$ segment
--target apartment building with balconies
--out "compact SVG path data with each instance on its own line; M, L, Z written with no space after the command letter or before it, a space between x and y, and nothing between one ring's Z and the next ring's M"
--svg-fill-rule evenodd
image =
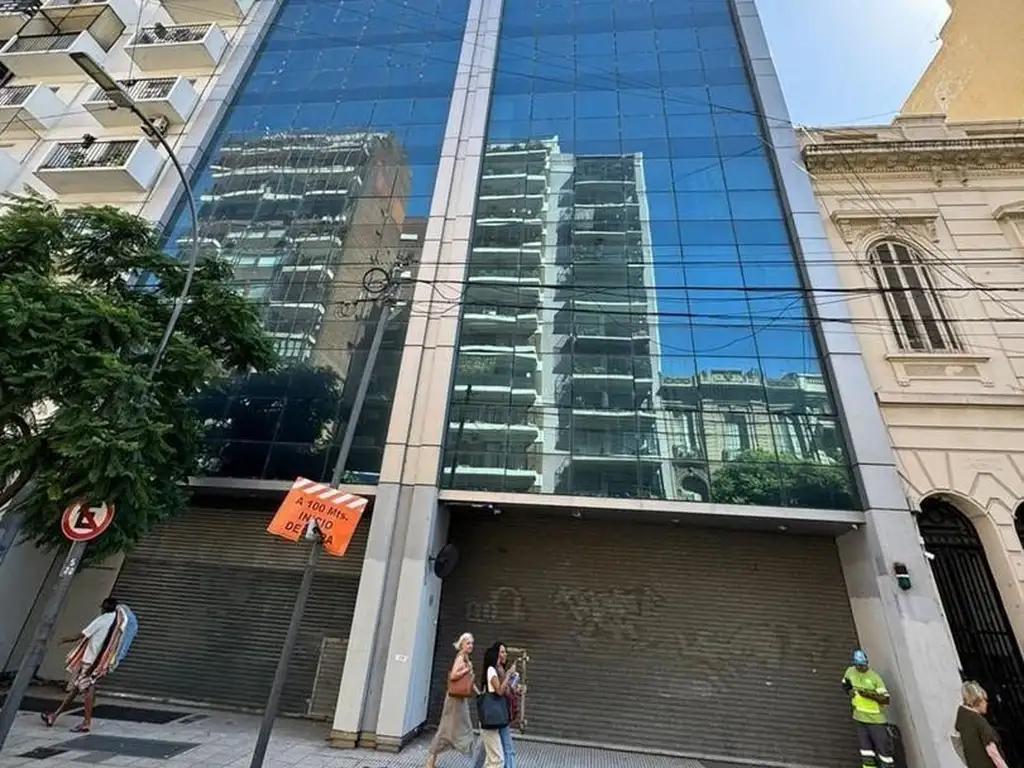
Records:
M200 158L266 27L272 2L259 9L251 0L193 4L136 0L9 0L0 11L0 139L5 144L0 162L0 184L16 194L30 189L68 204L113 203L163 219L181 194L180 183L163 149L142 131L139 121L130 111L116 106L98 85L89 78L75 59L85 56L122 85L144 113L165 136L186 168Z

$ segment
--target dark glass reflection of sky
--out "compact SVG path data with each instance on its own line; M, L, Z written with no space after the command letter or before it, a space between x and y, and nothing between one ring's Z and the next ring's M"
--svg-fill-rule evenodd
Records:
M200 399L201 414L213 422L211 474L290 480L297 474L319 479L330 478L375 320L371 309L367 320L347 319L347 304L359 299L358 278L380 252L395 257L399 234L419 232L429 211L468 10L469 0L284 0L193 182L203 231L235 266L240 290L261 289L252 295L266 321L276 303L300 300L308 308L323 300L325 308L317 324L297 318L289 330L286 319L276 321L287 336L310 335L312 348L298 354L281 351L293 341L275 342L282 354L282 373L235 379L223 398L212 392ZM392 322L374 369L373 391L367 399L346 468L358 479L373 483L380 466L407 315ZM294 223L312 227L319 215L322 226L345 244L313 260L335 271L330 283L287 275L272 265L255 277L251 263L242 268L241 259L259 255L277 258L269 231L286 231ZM352 170L339 167L308 174L318 133L326 146L342 144L354 134L376 134L378 146L394 147L396 156L379 172L361 166L367 184L355 182L356 193L345 199L334 190L331 173ZM225 197L222 189L243 187L245 170L239 171L239 147L291 142L292 154L278 159L282 175L248 190L241 199ZM191 223L183 205L173 217L168 239L171 248L188 241ZM269 238L255 245L223 239L224 229ZM304 253L290 236L279 241L283 253ZM220 163L219 189L214 192L214 172ZM285 203L275 206L276 192L285 192ZM324 162L340 162L337 151ZM288 206L305 212L290 217Z

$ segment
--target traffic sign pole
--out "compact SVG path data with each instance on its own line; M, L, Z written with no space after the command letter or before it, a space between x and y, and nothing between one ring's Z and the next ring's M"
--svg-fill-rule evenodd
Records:
M21 662L0 714L0 748L2 748L14 722L22 700L42 659L75 574L79 567L88 542L104 533L112 522L115 512L114 506L103 503L93 506L83 499L70 504L63 512L61 518L61 531L71 544L41 617L36 627L31 644Z
M286 680L289 663L298 637L301 621L311 588L321 548L321 539L318 532L314 538L308 555L302 580L291 617L287 635L278 662L272 686L249 768L260 768L263 763L278 710L280 700Z
M0 748L1 750L14 722L21 702L42 659L57 619L65 601L74 576L79 566L87 545L86 541L74 541L71 545L66 555L57 580L35 631L31 645L21 662L0 714Z
M312 584L317 562L322 546L322 539L318 533L312 545L307 561L302 581L291 618L284 646L281 652L251 761L250 768L261 768L277 714L280 699L286 680L290 658L297 639L304 610ZM390 294L385 301L364 366L333 471L330 485L335 488L340 484L353 442L383 339L391 314Z

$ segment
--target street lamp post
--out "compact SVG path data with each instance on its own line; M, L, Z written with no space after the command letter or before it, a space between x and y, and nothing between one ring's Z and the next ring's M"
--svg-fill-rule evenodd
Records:
M180 293L176 300L162 338L154 355L149 372L149 378L153 378L178 321L189 293L198 261L200 249L198 212L190 182L173 149L162 133L142 111L124 88L118 83L94 60L85 52L73 52L68 55L104 93L116 107L127 109L139 119L147 135L157 140L166 152L178 175L185 191L192 226L191 251L187 273Z

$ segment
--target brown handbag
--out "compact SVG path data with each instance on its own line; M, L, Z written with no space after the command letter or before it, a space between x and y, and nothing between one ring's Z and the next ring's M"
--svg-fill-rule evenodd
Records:
M455 698L471 698L475 695L472 669L470 666L462 676L455 680L449 679L447 689L448 695Z

